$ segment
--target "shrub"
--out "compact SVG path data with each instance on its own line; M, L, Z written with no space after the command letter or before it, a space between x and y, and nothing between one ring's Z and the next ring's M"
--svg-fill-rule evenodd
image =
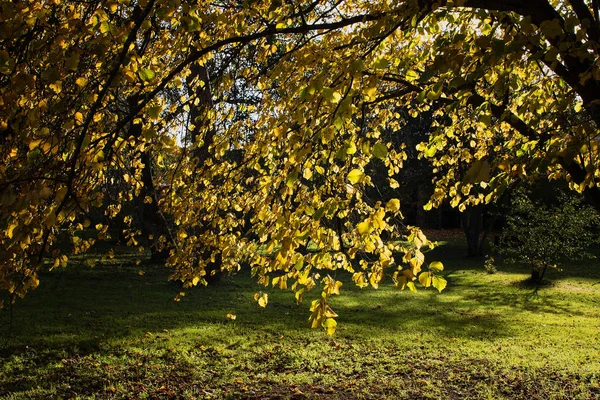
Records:
M533 268L531 280L535 283L541 282L548 267L555 267L565 260L577 260L595 257L590 252L591 247L598 242L598 229L600 225L600 216L596 210L585 204L581 197L559 190L555 191L551 198L532 200L532 191L521 188L514 192L511 201L510 207L506 216L506 223L497 248L500 254L506 257L508 261L524 262Z

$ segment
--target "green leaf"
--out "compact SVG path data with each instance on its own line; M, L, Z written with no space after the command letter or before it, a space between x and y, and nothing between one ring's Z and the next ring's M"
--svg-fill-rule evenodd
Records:
M407 71L406 76L405 75L406 80L410 81L414 81L418 79L419 78L419 74L416 72L412 70L408 70L410 71Z
M290 187L288 188L293 188L295 182L297 181L298 177L299 174L297 170L295 170L288 174L286 181L286 186Z
M339 103L342 98L342 95L337 91L331 88L325 87L322 92L324 98L330 102L335 104Z
M347 148L348 147L344 146L339 149L338 150L335 155L335 158L344 161L347 157Z
M107 21L103 21L100 25L100 32L104 34L110 32L111 28L109 22Z
M149 107L148 112L149 116L153 118L157 118L159 117L162 110L162 107L158 105L156 106Z
M373 65L374 68L377 69L383 69L387 68L390 64L388 60L384 58L378 58Z
M299 98L304 101L305 100L306 100L308 93L308 88L306 87L302 89L299 94Z
M39 148L35 148L27 153L27 159L29 163L34 163L42 153L41 154L41 150Z
M76 71L79 64L79 54L75 52L73 52L65 61L65 66L69 69L73 71Z
M376 143L371 150L372 155L382 160L386 158L388 154L388 150L387 148L384 144L380 143Z
M364 174L361 170L357 169L353 169L348 175L347 177L350 182L355 184L359 182L362 178L364 175Z
M438 81L433 87L427 94L427 98L431 100L435 100L439 98L442 92L443 84L441 81Z
M488 114L483 114L478 116L479 121L487 127L489 127L491 123L491 116Z
M444 268L442 263L438 261L433 261L435 262L430 263L429 268L431 270L437 272L443 271Z
M486 160L479 160L474 162L466 173L463 179L463 183L477 183L489 180L491 168L489 162Z
M433 276L432 281L432 285L440 292L442 292L447 285L447 281L443 278L438 276Z
M325 209L324 207L320 207L312 216L313 219L315 220L319 220L323 215L325 211Z
M150 81L154 79L155 78L155 74L153 70L145 68L142 68L138 73L141 80L142 78L142 81Z

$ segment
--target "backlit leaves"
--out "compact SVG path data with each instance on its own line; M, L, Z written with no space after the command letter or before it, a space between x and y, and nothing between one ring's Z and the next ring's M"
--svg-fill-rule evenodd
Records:
M438 261L433 261L435 262L430 263L429 268L430 270L435 272L439 272L443 271L444 268L442 263Z
M382 160L386 158L388 154L388 150L387 148L384 144L380 143L376 143L371 150L372 155Z
M429 272L424 272L419 275L418 279L422 286L423 285L424 287L428 287L432 285L433 277L433 275Z
M436 288L440 292L441 292L445 289L447 285L447 281L443 278L439 276L436 276L434 275L431 280L432 286Z
M354 169L348 173L347 178L350 182L355 184L360 182L363 177L364 177L364 173L360 170L358 169Z
M499 13L482 9L452 8L452 12L426 1L421 11L405 2L339 2L334 9L322 2L285 3L273 8L270 2L202 4L156 3L152 0L127 7L101 3L51 2L2 13L3 48L0 52L0 149L1 253L0 289L19 297L35 286L44 256L51 255L50 266L64 264L58 238L66 237L82 253L90 243L76 239L75 232L91 226L96 239L107 239L118 233L127 244L165 251L172 278L188 288L204 283L217 271L236 272L247 262L260 285L292 289L298 301L321 284L324 296L311 306L311 325L333 334L336 314L328 306L329 296L340 292L340 286L322 278L330 270L348 270L357 286L377 286L391 275L398 288L416 290L415 281L444 290L443 265L425 262L425 252L436 246L418 229L401 225L399 175L407 154L385 132L399 136L408 119L432 116L426 140L416 150L434 165L436 188L426 209L448 202L461 209L497 198L512 182L534 176L566 177L574 190L585 191L597 186L598 157L597 132L598 73L597 43L566 2L555 10L573 27L537 14ZM140 207L153 226L165 225L157 232L141 232ZM386 186L393 194L384 200L368 198L372 188ZM374 183L373 166L385 166L388 176ZM268 296L261 292L255 299L261 307L267 305Z
M141 68L138 73L141 80L144 81L150 81L154 79L155 77L155 73L153 70L146 68Z
M254 298L254 299L258 304L260 307L264 308L267 306L268 302L268 295L267 293L259 292L260 293L255 293Z

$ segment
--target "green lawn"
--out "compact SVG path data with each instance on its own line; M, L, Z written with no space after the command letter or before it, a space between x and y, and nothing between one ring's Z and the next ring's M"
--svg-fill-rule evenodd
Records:
M212 287L190 289L179 303L172 301L180 288L166 279L169 271L150 265L137 266L127 253L93 268L77 265L43 276L40 287L14 306L12 312L0 311L0 398L154 398L296 398L357 399L364 398L583 399L600 398L600 261L565 266L564 271L549 271L551 283L537 292L523 284L528 271L512 266L499 266L495 275L485 273L482 260L465 260L462 244L452 240L427 256L444 262L448 287L441 295L434 290L421 290L418 294L396 291L389 283L378 290L357 288L340 272L335 278L345 280L341 296L334 298L332 306L339 315L337 332L333 338L307 327L309 301L319 295L318 289L306 296L303 304L296 305L292 293L271 289L267 309L260 309L251 298L259 288L245 271ZM225 317L229 312L238 316L234 322Z

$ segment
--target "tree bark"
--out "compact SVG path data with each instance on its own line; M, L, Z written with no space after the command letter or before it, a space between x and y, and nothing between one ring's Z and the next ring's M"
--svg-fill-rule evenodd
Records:
M467 208L461 215L462 228L466 236L468 246L467 253L467 257L478 257L482 256L482 249L480 243L481 234L483 230L483 205L476 206Z
M151 151L146 151L142 154L141 159L144 165L142 172L142 181L144 185L139 195L136 200L139 219L144 237L148 239L151 251L151 259L155 261L164 260L168 257L172 246L170 242L171 237L166 219L162 213L158 204L158 198L153 176L153 165Z
M188 132L193 150L193 157L195 161L195 165L194 172L192 176L192 184L197 185L199 191L203 190L203 184L196 182L196 175L201 175L204 164L211 158L210 149L214 142L216 134L216 130L211 125L209 113L214 106L212 98L211 81L207 66L194 63L189 66L191 73L186 79L187 86L193 94L199 101L197 105L190 107L190 120L194 127ZM206 272L205 279L209 284L219 281L221 277L221 269L222 259L221 255L218 251L213 260L206 265L205 272ZM209 246L200 251L199 259L210 259L212 254L216 249ZM195 234L203 234L201 230ZM193 82L197 80L201 81L204 83Z

